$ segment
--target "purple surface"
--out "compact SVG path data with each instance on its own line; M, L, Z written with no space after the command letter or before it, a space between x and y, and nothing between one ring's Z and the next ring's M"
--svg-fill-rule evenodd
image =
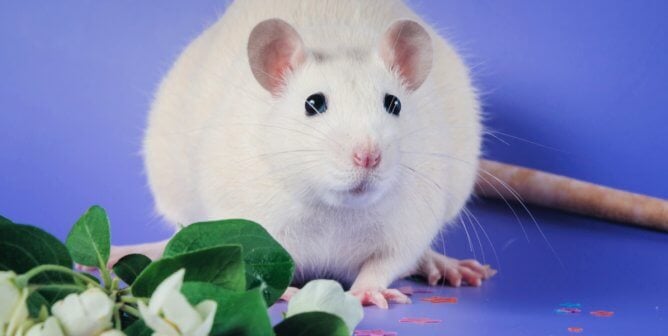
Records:
M91 204L103 204L112 216L114 243L136 243L163 238L171 234L153 213L139 152L147 110L155 87L180 50L226 7L216 0L182 2L178 1L46 2L0 1L0 188L0 214L19 222L34 223L63 238L76 218ZM452 39L474 69L473 74L483 95L489 128L541 144L535 144L497 133L509 146L490 136L485 144L487 156L668 199L668 184L664 181L668 163L666 79L668 75L668 21L664 20L668 5L665 1L630 2L595 0L579 2L513 0L485 1L421 1L415 6ZM439 289L439 295L459 297L457 305L435 305L417 300L410 306L393 306L388 312L367 308L362 328L396 331L403 335L565 335L569 326L583 327L585 335L665 335L668 331L667 236L541 209L531 209L556 252L552 252L527 215L517 208L528 235L528 243L514 215L502 203L478 202L469 207L486 229L497 252L498 261L483 233L469 228L473 249L461 228L444 236L448 254L464 258L476 256L502 268L500 274L481 288ZM443 320L441 324L425 326L398 324L401 317L429 317ZM582 303L581 315L559 315L553 311L563 302ZM616 311L612 318L595 318L587 312L598 309Z
M412 280L403 280L396 283L395 287L410 285L415 288L435 290L428 294L415 294L411 305L392 305L388 311L365 307L365 319L357 329L380 329L397 332L401 335L569 335L568 327L583 327L582 335L665 335L668 331L668 290L665 285L667 273L662 264L666 254L666 235L567 215L549 210L531 209L557 252L558 260L550 250L526 215L521 216L530 238L527 242L515 218L502 204L481 204L472 208L490 235L498 256L497 261L490 246L482 238L486 261L500 267L500 273L479 288L464 287L458 288L438 286L434 288ZM464 258L472 257L465 235L461 231L447 237L448 251L454 250L453 256ZM443 321L438 324L419 325L398 323L404 317L424 317ZM582 312L578 314L560 314L554 311L565 303L580 303ZM419 300L431 296L457 297L457 304L435 304ZM271 308L273 321L280 321L280 313L287 308L283 303ZM614 311L614 316L606 318L592 316L589 312L597 310ZM475 253L481 259L481 250L474 235L473 242Z

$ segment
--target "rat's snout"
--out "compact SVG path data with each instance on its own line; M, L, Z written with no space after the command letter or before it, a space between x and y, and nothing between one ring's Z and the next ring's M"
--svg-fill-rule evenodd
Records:
M353 152L353 162L355 166L366 169L372 169L376 168L379 164L381 160L381 152L379 148L375 145L358 146Z

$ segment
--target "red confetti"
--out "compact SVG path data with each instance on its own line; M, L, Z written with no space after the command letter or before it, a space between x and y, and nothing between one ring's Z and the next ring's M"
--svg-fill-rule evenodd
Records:
M380 330L381 329L377 329L375 330L355 330L354 335L355 336L397 336L398 334L397 332Z
M404 323L423 324L437 324L442 322L441 320L437 320L429 318L403 318L399 320L400 323Z
M614 315L614 312L610 311L599 310L595 311L591 311L590 314L597 317L610 317Z
M577 327L568 327L568 329L567 330L572 333L581 333L583 330L583 328Z
M431 297L423 298L422 301L430 302L435 304L446 303L451 303L453 304L458 302L458 299L454 297L445 297L437 296L433 296Z

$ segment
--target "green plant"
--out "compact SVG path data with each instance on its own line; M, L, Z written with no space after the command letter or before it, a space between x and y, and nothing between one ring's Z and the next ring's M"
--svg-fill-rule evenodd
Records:
M199 335L203 332L212 335L296 335L317 330L319 335L350 335L350 330L339 316L323 312L307 312L289 317L274 328L266 311L280 296L291 282L294 264L289 254L258 224L247 220L235 219L192 224L179 231L169 242L162 258L154 261L142 255L134 254L123 257L109 270L107 266L111 249L109 223L106 212L100 206L93 206L74 224L64 244L46 232L36 227L15 223L0 216L0 297L0 335L84 335L169 335ZM74 270L73 263L97 268L100 276ZM170 330L160 331L161 326Z

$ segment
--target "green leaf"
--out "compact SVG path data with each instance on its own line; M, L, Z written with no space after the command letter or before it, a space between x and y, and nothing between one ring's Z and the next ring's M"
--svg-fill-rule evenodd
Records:
M128 336L151 336L154 332L140 319L141 320L137 320L128 327L122 331Z
M323 312L309 312L295 315L284 320L273 328L277 336L349 336L351 333L342 319L335 315Z
M169 257L209 247L230 244L240 244L243 248L243 257L246 264L246 281L249 289L260 286L263 281L266 285L263 294L268 305L272 305L284 292L291 282L294 270L294 263L288 252L260 225L251 221L240 219L196 223L188 226L179 231L170 241L165 249L164 256Z
M49 301L37 291L31 293L27 298L26 303L29 313L32 318L38 318L42 307L44 306L48 308L50 305Z
M141 254L130 254L123 257L113 266L113 270L116 275L128 285L132 285L132 284L140 273L151 263L151 259Z
M11 270L18 274L22 274L37 266L48 264L59 265L72 268L72 260L65 246L57 239L43 230L29 225L13 224L7 225L0 225L0 270ZM71 282L74 280L69 276L52 272L46 272L33 278L30 283L53 283Z
M271 324L267 311L267 307L260 289L258 288L244 292L234 292L209 283L197 282L185 282L180 290L188 299L191 304L195 305L205 300L213 300L217 302L217 308L212 329L210 334L220 336L230 335L241 336L254 336L273 335Z
M123 330L124 330L130 327L136 322L140 319L135 316L122 311L120 311L120 316L121 326Z
M103 269L107 267L107 263L110 255L110 236L109 221L106 213L104 209L98 206L93 206L74 224L66 240L66 245L70 252L75 262L87 266L97 267Z
M63 299L68 295L72 293L78 293L83 292L87 288L85 285L81 285L73 283L54 283L50 284L40 285L38 291L46 300L49 304L49 306L59 300Z
M184 281L195 281L208 282L235 291L243 291L246 287L244 265L241 256L241 247L237 245L226 245L184 254L169 258L164 258L150 264L136 279L132 286L132 294L136 297L150 297L157 286L167 277L182 268L186 269Z
M13 224L13 222L6 218L2 216L0 216L0 225L9 224Z
M57 239L43 230L29 225L13 224L2 224L0 228L0 270L11 270L18 274L22 274L38 266L49 264L63 266L72 269L73 263L66 247ZM39 288L39 295L49 303L53 303L63 298L68 294L77 291L75 281L71 276L56 272L44 272L30 279L30 284L48 284L48 288ZM39 300L34 298L31 300Z

